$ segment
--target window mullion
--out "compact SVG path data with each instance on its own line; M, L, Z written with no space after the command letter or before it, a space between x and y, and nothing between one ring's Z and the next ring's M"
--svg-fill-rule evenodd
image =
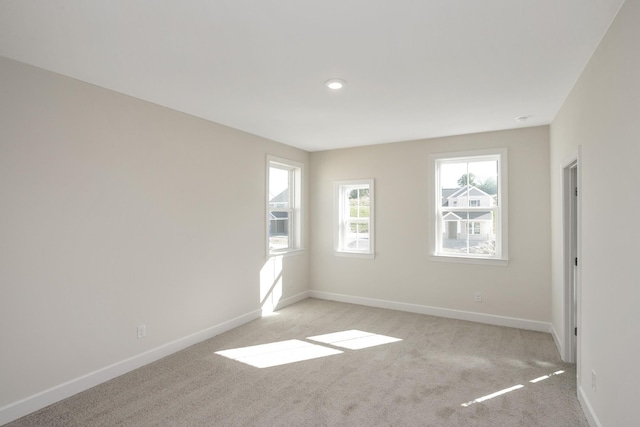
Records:
M301 248L301 197L300 188L302 177L302 164L270 156L267 156L267 250L269 254L277 254Z
M373 191L373 180L363 180L359 181L346 181L334 183L336 198L336 230L334 234L336 239L335 248L338 253L369 255L373 255L373 228L370 219L373 213L372 195ZM368 195L369 204L363 203Z
M433 254L438 255L493 259L505 259L506 253L501 251L506 245L505 218L503 223L503 208L506 215L506 194L504 183L506 179L506 149L482 150L464 153L435 154L430 157L434 179L435 192L433 201L435 206L434 217L435 222L432 229L436 231L432 241Z

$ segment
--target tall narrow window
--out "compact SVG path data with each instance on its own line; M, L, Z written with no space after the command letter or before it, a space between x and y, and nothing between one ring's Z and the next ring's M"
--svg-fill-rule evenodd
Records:
M373 178L365 180L343 181L335 183L336 205L336 231L335 238L337 255L358 255L368 257L374 257L374 183Z
M301 217L300 213L302 165L288 161L269 156L268 161L267 192L267 230L268 250L269 254L276 254L301 249Z
M432 249L432 254L436 257L455 259L504 261L508 260L507 251L507 191L506 172L507 154L506 149L500 149L461 153L448 153L431 156L431 166L435 184L433 201L434 205Z

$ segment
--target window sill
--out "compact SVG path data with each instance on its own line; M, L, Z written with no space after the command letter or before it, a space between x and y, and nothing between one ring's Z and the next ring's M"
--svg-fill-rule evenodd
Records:
M268 252L268 257L283 256L285 257L302 255L304 253L304 249L291 249L291 250L272 252Z
M509 259L495 259L481 258L458 256L432 255L430 257L431 261L453 263L459 263L470 264L483 265L500 266L504 267L508 266Z
M352 252L348 252L336 251L334 252L335 256L345 257L360 258L369 259L373 259L375 258L375 254L366 253Z

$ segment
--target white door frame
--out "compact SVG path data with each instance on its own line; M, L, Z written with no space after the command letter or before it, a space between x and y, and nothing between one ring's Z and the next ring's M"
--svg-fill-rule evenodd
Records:
M580 147L562 163L563 237L563 277L564 281L563 300L563 361L571 363L577 363L576 373L579 377L580 369L581 304L580 299L581 293L580 254L581 230L580 232L581 214L580 194L582 191L581 187ZM576 337L575 328L578 332Z

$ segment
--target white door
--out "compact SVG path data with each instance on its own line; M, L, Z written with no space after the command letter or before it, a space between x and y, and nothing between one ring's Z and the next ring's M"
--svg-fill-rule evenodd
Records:
M577 251L578 247L577 234L578 229L577 200L579 193L577 178L577 164L570 168L570 179L572 191L570 195L571 199L570 208L570 233L571 259L573 262L571 268L571 310L572 314L571 324L573 331L571 343L572 350L571 352L573 361L576 361L577 347L577 336L578 332L577 316L578 306L577 308L578 296L578 265L579 261Z

